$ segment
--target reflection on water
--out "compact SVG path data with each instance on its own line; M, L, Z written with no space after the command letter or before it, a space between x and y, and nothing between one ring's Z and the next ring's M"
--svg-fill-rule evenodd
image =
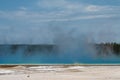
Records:
M0 45L0 64L31 64L29 63L38 64L64 64L81 63L88 63L92 64L96 63L100 64L98 63L120 63L120 58L115 54L110 51L108 47L102 47L101 49L101 45L89 46L89 49L87 46L81 47L83 46L76 47L74 50L73 47L71 47L67 48L62 46L62 47L54 45Z

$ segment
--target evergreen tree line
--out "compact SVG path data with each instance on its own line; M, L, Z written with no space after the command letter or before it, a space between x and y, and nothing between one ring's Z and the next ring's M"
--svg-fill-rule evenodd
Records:
M120 55L120 44L116 43L101 43L99 44L95 44L95 47L99 55L100 54L110 54L111 53L116 55Z

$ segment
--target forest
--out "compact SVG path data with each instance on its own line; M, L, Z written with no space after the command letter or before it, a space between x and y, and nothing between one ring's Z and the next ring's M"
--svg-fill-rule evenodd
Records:
M99 44L95 44L95 46L94 46L96 50L98 55L108 55L113 54L117 56L119 56L120 54L120 44L116 43L101 43Z
M59 53L59 46L50 44L51 45L46 44L45 46L45 44L41 45L37 44L38 45L21 45L23 44L19 45L15 44L16 45L12 44L14 45L0 45L0 54L5 54L9 53L14 54L21 50L22 52L23 53L27 55L32 55L34 52L34 54L37 53L41 53L54 54L52 53L56 54ZM109 55L113 54L117 56L119 56L120 54L120 44L116 43L101 43L97 44L93 44L93 48L96 52L97 55Z

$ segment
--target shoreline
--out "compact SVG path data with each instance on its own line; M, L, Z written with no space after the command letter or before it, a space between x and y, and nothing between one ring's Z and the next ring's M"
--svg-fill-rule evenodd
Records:
M120 67L118 66L94 66L96 65L92 66L88 66L74 65L75 66L69 65L61 65L61 66L59 65L51 66L46 65L42 66L44 65L39 66L41 65L35 66L36 65L32 66L33 65L29 66L23 66L17 65L19 66L9 67L4 68L6 67L1 68L0 66L0 80L22 80L20 79L25 80L75 80L73 79L78 80L120 80L120 75L119 77L120 71Z
M120 66L120 64L0 64L0 66L65 66L63 65L68 66Z

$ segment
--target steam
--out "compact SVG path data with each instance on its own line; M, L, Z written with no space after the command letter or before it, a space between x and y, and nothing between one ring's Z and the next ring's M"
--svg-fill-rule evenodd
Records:
M43 29L42 28L36 29L31 30L37 33L31 33L30 36L27 37L29 41L27 43L24 37L23 41L24 39L25 41L24 43L20 43L18 40L19 43L13 41L11 42L11 38L8 38L5 43L7 43L8 46L3 47L4 49L4 51L1 47L1 55L3 52L6 60L6 58L11 59L13 57L18 57L19 61L21 62L25 60L26 61L31 62L31 60L40 61L39 63L57 63L75 63L81 61L85 59L85 61L90 60L88 59L93 59L94 51L92 47L93 47L93 40L87 35L81 34L78 29L79 28L73 27L69 27L71 28L66 27L66 28L58 26L53 26L49 27L51 28L47 27ZM26 45L19 48L16 46L11 47L11 43L16 45ZM51 48L52 46L54 47L50 49L53 51L49 51L48 49L45 49L49 47L49 44ZM29 45L42 45L44 46L31 46ZM44 45L47 45L46 48L41 48L45 46ZM8 54L8 56L5 55ZM3 46L5 45L4 43ZM13 50L15 49L16 51ZM12 55L9 54L11 53ZM12 54L15 53L17 54Z
M12 63L17 58L16 64L17 63L55 63L81 63L102 62L102 60L99 60L98 56L97 55L97 50L95 47L95 42L93 37L89 33L87 34L83 34L79 29L81 28L75 27L62 27L55 25L49 25L49 28L48 26L44 28L40 27L41 28L31 28L30 31L33 31L33 33L29 33L25 32L27 34L23 34L20 30L20 32L16 32L17 35L15 35L11 34L11 36L7 36L7 40L5 35L3 38L5 41L0 48L0 54L4 54L0 57L1 58L3 63L6 62L6 58L7 59ZM16 36L21 34L25 36L18 37ZM18 47L16 46L10 47L13 45L18 45ZM19 48L19 45L23 45L21 46ZM13 30L16 31L16 29ZM35 46L30 46L33 45ZM107 61L109 60L104 60ZM26 29L28 30L30 29ZM2 43L2 40L1 41ZM42 46L39 46L40 45ZM3 46L5 47L2 47ZM13 54L14 53L16 54Z

